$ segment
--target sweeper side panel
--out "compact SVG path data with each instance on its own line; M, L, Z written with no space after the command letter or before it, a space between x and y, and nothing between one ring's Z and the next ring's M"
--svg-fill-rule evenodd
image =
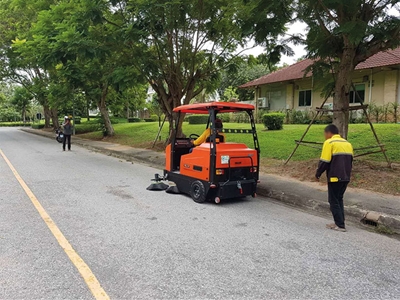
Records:
M210 143L205 143L201 145L192 149L192 153L189 153L181 156L180 163L180 174L189 177L201 180L206 182L210 181ZM211 170L212 172L213 166Z

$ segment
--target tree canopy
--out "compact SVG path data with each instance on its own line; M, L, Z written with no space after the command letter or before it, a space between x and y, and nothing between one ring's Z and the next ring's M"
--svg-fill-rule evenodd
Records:
M223 99L249 100L253 98L252 91L236 90L237 86L268 73L279 60L281 54L294 54L287 45L288 41L301 42L297 36L285 36L287 25L297 19L306 22L308 26L305 41L309 57L319 61L313 67L315 76L328 74L332 79L332 94L334 98L334 121L345 136L347 132L348 113L344 113L349 105L347 96L351 88L351 73L356 65L377 52L398 46L400 42L400 19L390 13L399 1L395 0L300 0L296 1L228 0L42 0L25 1L17 0L2 0L0 4L0 80L9 80L25 88L32 98L43 106L47 127L52 120L55 127L58 122L58 110L64 111L79 105L80 112L96 105L103 118L107 134L113 135L114 131L110 119L110 113L129 115L129 111L145 106L146 89L149 85L154 89L159 107L168 119L172 133L175 116L172 108L191 101L205 98L217 90ZM259 57L244 57L242 53L249 44L263 45L267 52ZM183 134L179 123L178 136Z
M398 9L398 0L351 0L299 0L297 10L298 18L306 22L309 28L305 41L309 57L318 60L314 67L314 74L332 78L332 88L334 115L334 122L339 128L342 134L346 137L348 132L349 114L347 109L349 105L349 94L352 84L351 74L357 65L378 52L400 46L400 18L392 13Z
M211 0L177 0L173 1L165 0L137 0L135 1L120 1L104 2L99 7L100 17L116 27L119 36L123 37L122 43L127 46L131 54L131 62L133 67L144 76L156 93L160 104L170 123L171 132L175 117L172 111L174 107L187 103L205 90L215 90L220 79L220 71L229 66L240 53L239 47L243 49L249 39L254 37L254 33L248 27L255 15L257 6L266 1L221 0L217 1ZM268 28L263 30L264 38L280 35L287 20L282 18L270 23ZM265 8L264 15L279 14L283 5L272 3ZM114 14L107 15L111 7Z
M123 105L132 107L133 102L125 100L133 91L144 90L143 83L151 84L161 108L168 118L171 129L174 120L173 107L187 103L197 96L215 91L219 86L222 71L234 65L249 41L254 39L266 46L276 46L275 40L284 30L289 17L289 1L271 1L223 0L111 0L78 0L68 1L38 0L26 2L17 0L4 0L0 6L1 26L0 52L2 67L2 78L8 78L24 86L45 107L46 125L51 116L57 123L57 109L63 106L78 94L83 94L89 105L95 103L101 112L108 134L114 133L109 117L110 105L121 110Z

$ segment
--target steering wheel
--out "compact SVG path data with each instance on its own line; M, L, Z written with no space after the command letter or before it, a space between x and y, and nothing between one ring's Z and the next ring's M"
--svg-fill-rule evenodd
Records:
M194 140L200 137L199 136L198 134L191 134L190 133L189 138Z

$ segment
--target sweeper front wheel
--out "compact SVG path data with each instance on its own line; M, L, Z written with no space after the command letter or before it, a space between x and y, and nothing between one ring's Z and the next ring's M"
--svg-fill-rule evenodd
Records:
M204 185L201 181L197 180L191 184L190 193L190 195L195 202L198 203L204 203L206 200L206 193Z

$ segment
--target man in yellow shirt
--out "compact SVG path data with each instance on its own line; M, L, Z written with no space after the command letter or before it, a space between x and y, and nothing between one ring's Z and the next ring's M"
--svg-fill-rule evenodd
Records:
M201 136L192 142L194 146L198 146L207 141L207 140L211 135L211 128L207 128L202 134ZM225 142L225 136L222 132L223 127L222 120L217 118L215 121L215 126L217 133L218 136L222 136L223 138L223 142Z
M351 144L340 136L338 128L332 124L326 127L324 131L326 141L324 142L322 152L317 171L315 176L319 180L322 174L326 171L328 182L328 195L330 207L335 223L331 224L327 224L327 228L339 231L345 232L345 222L343 198L345 192L351 176L353 157L353 148Z

